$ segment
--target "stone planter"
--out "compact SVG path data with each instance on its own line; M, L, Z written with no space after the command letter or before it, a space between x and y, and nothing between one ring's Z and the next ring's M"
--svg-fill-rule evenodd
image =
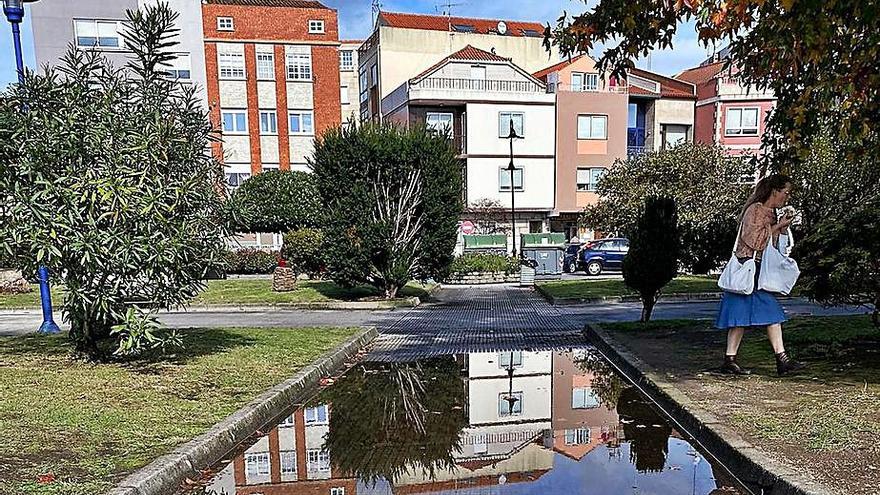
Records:
M0 269L0 293L11 294L27 293L32 291L31 286L18 270Z
M296 288L297 277L293 270L289 267L284 267L278 266L273 273L273 291L280 292L287 292L295 290Z
M453 275L445 283L448 285L477 285L488 284L515 283L519 282L520 273L507 274L503 272L474 272L461 275Z

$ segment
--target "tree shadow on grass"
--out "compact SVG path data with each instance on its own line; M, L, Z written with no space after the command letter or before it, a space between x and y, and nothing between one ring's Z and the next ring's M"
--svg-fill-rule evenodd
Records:
M329 299L347 301L370 300L384 300L384 298L379 290L375 287L367 285L361 285L353 287L343 287L331 281L325 280L309 280L309 287L313 289ZM398 298L413 297L418 297L422 300L426 300L431 297L426 287L419 284L410 284L401 288L398 293Z

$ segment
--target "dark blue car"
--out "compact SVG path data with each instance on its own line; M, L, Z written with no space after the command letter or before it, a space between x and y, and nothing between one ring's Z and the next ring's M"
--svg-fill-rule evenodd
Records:
M589 275L598 275L606 270L621 270L623 260L629 249L629 243L628 239L622 238L607 238L587 242L581 249L578 258L578 269L582 269Z

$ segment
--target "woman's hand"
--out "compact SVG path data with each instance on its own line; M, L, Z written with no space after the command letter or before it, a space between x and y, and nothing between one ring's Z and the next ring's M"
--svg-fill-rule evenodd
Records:
M773 228L776 232L780 232L787 231L792 223L793 222L793 218L789 216L783 216L779 221Z

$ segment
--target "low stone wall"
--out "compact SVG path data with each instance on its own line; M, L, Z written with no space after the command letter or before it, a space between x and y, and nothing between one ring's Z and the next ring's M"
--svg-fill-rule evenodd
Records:
M14 294L31 292L32 289L29 283L24 279L19 271L8 269L0 269L0 293L5 293Z
M511 283L518 283L520 278L520 273L507 274L503 272L475 272L462 275L453 275L444 283L447 285L475 285L488 284Z

